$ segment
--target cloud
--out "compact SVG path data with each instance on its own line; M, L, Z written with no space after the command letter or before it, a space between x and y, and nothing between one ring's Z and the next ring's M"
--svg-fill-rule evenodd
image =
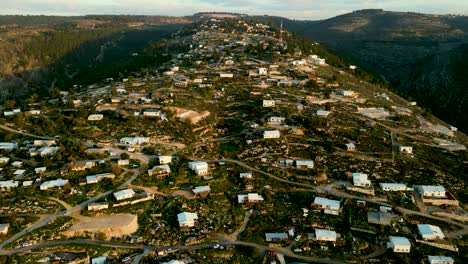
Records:
M309 0L1 0L0 14L43 14L66 15L101 14L132 14L155 15L190 15L197 12L216 11L236 12L241 13L262 15L264 14L281 16L298 19L323 19L359 9L376 8L397 11L410 11L426 13L455 13L468 14L468 5L465 0L410 0L329 0L325 1Z

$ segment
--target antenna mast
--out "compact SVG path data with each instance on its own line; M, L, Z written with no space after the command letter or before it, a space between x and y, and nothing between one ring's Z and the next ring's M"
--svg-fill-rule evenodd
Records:
M282 46L283 42L283 20L281 20L280 29L280 43Z

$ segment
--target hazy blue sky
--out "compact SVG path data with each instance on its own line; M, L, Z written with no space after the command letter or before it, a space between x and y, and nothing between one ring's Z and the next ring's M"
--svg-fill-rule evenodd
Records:
M155 15L190 15L197 12L206 11L223 11L262 15L277 15L299 19L320 19L327 18L359 9L378 8L395 11L410 11L426 13L443 14L451 13L460 14L468 14L468 0L319 0L198 0L0 0L0 14L36 14L59 15L106 14L132 14Z

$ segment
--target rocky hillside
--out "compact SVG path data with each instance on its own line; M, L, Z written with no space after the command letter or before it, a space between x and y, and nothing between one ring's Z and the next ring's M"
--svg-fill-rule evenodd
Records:
M468 43L468 16L447 16L429 15L414 13L392 12L380 10L362 10L321 21L302 21L284 20L284 25L286 29L302 34L311 39L329 44L339 52L355 61L360 65L381 75L393 85L410 97L416 100L423 106L432 110L434 114L464 131L468 131L467 121L468 105L467 99L466 79L460 71L466 62L462 59L466 54L466 48L464 44ZM268 17L262 17L279 25L282 18Z

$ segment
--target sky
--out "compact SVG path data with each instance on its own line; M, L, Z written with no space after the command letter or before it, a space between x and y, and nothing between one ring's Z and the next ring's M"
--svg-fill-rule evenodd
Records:
M328 18L361 9L377 8L392 11L405 11L435 14L461 14L468 15L468 0L338 0L0 0L0 14L64 15L109 14L154 15L184 16L200 12L208 12L212 11L223 12L233 12L254 15L272 15L304 20L315 20Z

